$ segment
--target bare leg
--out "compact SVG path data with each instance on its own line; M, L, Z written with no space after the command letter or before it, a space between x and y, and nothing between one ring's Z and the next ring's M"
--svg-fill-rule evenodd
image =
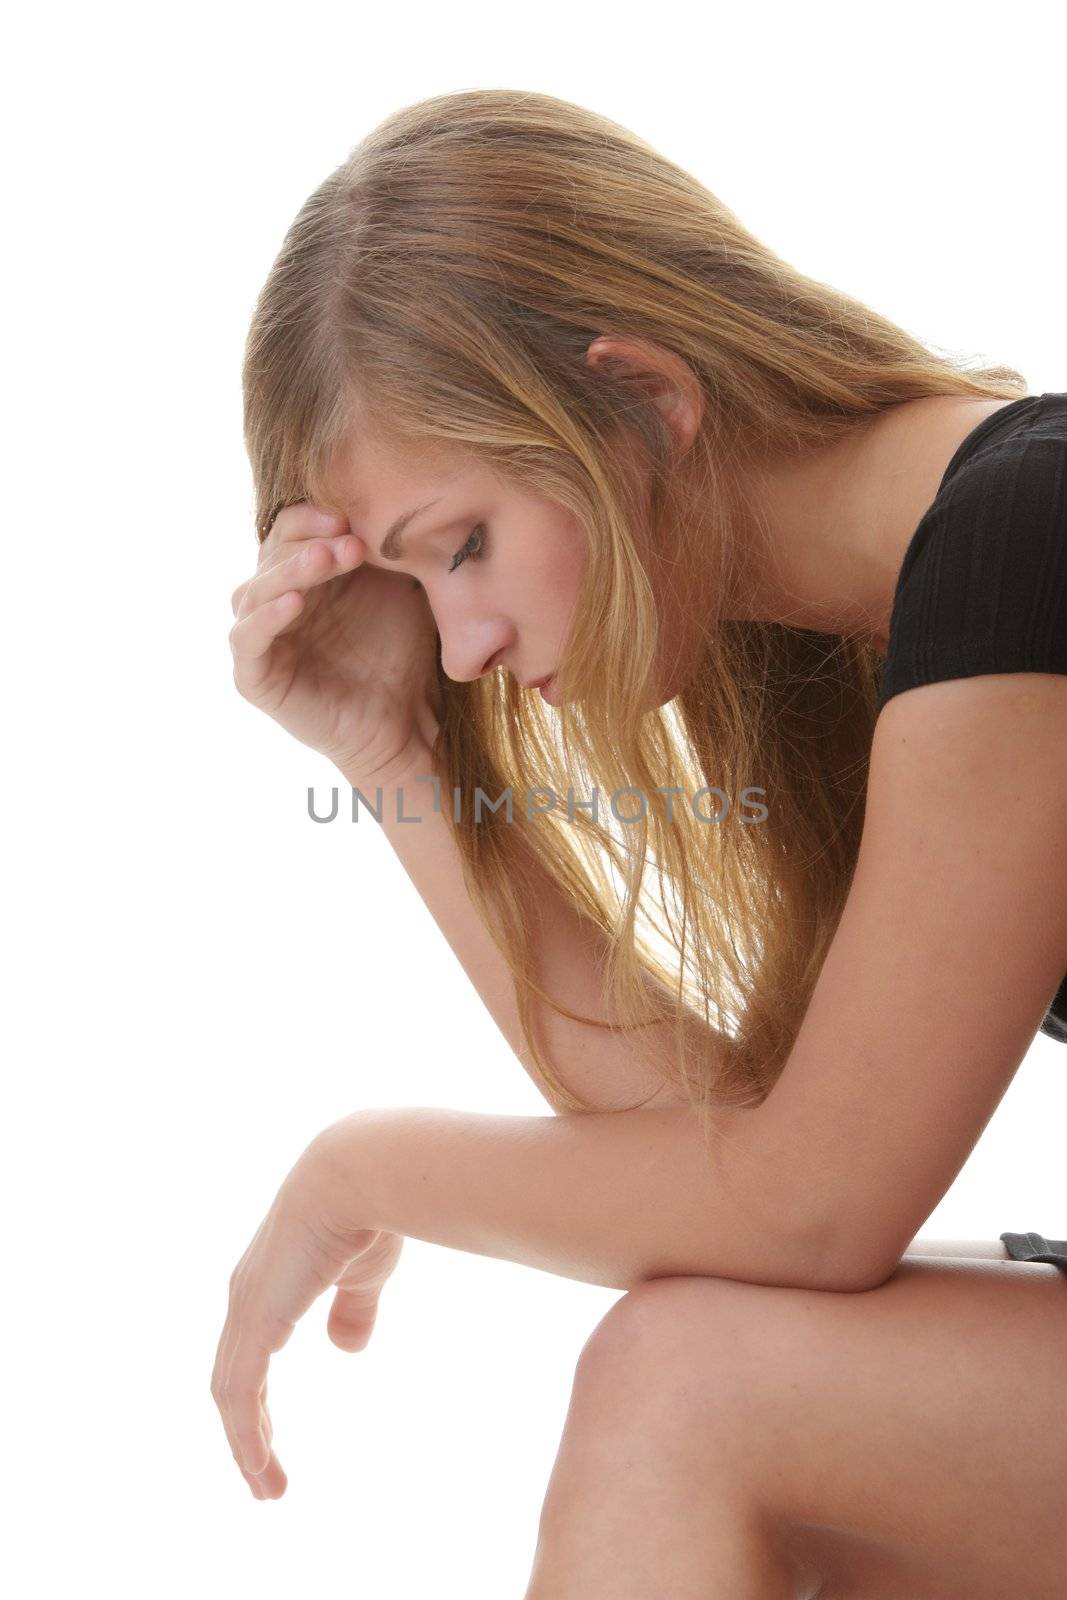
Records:
M1002 1240L960 1240L940 1241L916 1239L912 1241L905 1253L904 1260L918 1256L952 1260L1009 1259L1006 1247Z
M641 1286L616 1302L583 1350L561 1447L542 1513L528 1600L861 1600L1062 1600L1067 1559L1067 1386L1062 1357L1067 1329L1067 1280L1051 1265L1009 1261L1002 1243L926 1242L905 1257L889 1282L863 1294L833 1294L696 1278L661 1279ZM968 1251L952 1260L932 1251Z

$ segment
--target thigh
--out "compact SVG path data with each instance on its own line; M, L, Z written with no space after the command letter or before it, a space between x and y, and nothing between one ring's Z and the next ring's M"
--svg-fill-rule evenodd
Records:
M720 1489L725 1474L764 1515L803 1568L826 1575L823 1596L911 1594L1049 1600L1062 1595L1067 1554L1067 1276L1054 1266L996 1259L907 1256L884 1285L861 1293L831 1293L698 1278L664 1278L641 1285L613 1307L602 1326L608 1367L625 1362L645 1435L653 1408L671 1431L672 1458Z

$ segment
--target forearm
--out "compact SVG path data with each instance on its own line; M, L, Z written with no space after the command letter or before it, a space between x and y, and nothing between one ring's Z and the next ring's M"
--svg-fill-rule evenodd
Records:
M777 1286L842 1288L824 1235L813 1225L806 1194L786 1174L797 1169L766 1144L759 1111L721 1111L722 1152L709 1153L689 1107L666 1107L571 1117L516 1117L425 1108L360 1111L329 1127L319 1138L325 1212L342 1233L373 1227L455 1249L519 1263L569 1278L623 1290L661 1276L712 1276Z
M555 1109L570 1109L555 1101L532 1072L532 1057L521 1033L513 979L502 954L485 927L468 894L457 847L446 816L433 808L434 787L415 778L433 774L432 759L428 749L421 763L415 762L406 776L382 788L382 828L401 863L511 1048ZM684 1090L669 1081L674 1045L669 1023L658 1021L629 1033L599 1028L563 1017L534 995L530 1004L539 1041L559 1078L588 1105L599 1111L626 1109L645 1103L685 1103ZM576 1013L603 1021L613 1020L607 1005L602 974L608 951L604 933L571 905L553 879L530 861L536 878L533 979L562 1005ZM723 1047L719 1035L691 1010L686 1019L687 1047L695 1058L710 1057ZM348 778L374 804L375 789ZM452 803L446 785L441 785L441 806ZM398 820L397 795L402 801L401 817L414 820Z

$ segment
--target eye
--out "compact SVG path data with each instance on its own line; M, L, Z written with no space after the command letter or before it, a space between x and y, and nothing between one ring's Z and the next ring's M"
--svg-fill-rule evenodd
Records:
M473 531L465 545L454 555L451 565L448 570L452 572L467 559L477 559L484 554L484 525L478 525ZM472 540L476 542L472 549Z

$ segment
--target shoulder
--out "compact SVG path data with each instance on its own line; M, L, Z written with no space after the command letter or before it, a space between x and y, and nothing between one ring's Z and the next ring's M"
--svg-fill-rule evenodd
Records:
M1047 433L1015 434L993 441L964 462L944 486L922 520L905 555L894 600L879 695L880 708L906 689L951 678L1030 671L1067 672L1067 415L1058 438Z

